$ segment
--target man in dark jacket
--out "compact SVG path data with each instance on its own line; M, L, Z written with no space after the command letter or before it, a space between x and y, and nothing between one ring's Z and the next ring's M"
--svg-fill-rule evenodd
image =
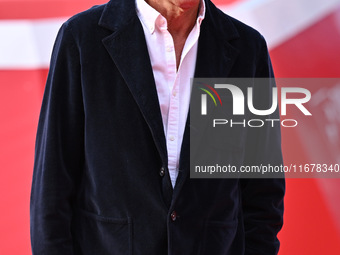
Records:
M34 255L69 255L73 254L94 255L121 255L134 254L157 255L199 254L214 255L276 255L280 246L277 236L283 221L283 199L285 186L283 179L190 179L190 124L187 120L189 106L191 77L272 77L273 73L265 41L258 32L221 12L208 0L156 1L112 0L106 4L94 7L69 19L60 29L54 47L37 133L35 162L31 198L31 227L32 249ZM227 157L244 164L270 163L280 165L282 161L280 141L280 128L256 128L233 138L238 147L235 151L232 143L225 152ZM276 111L271 117L278 118Z

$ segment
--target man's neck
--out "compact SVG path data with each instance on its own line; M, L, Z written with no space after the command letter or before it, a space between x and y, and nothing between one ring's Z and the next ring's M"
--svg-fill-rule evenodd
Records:
M146 0L146 2L161 14L167 20L168 30L172 36L174 41L176 55L177 65L178 69L181 54L186 40L188 36L195 24L197 17L199 6L200 0Z
M168 25L168 31L174 36L183 36L187 37L195 24L197 17L198 10L200 1L198 0L146 0L147 3L159 12L162 16L166 18Z

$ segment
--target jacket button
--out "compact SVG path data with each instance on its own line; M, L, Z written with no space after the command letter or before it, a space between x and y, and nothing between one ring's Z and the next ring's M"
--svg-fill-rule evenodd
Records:
M165 174L165 168L163 167L161 168L159 173L162 178Z
M177 215L176 211L173 211L170 216L172 221L176 221L177 217Z

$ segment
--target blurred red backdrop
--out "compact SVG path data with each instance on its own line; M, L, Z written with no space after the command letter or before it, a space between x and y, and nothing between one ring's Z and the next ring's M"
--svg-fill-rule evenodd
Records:
M53 37L56 31L51 32L49 26L53 28L68 17L92 6L106 2L101 0L0 0L0 173L0 203L2 207L0 221L0 254L31 255L29 233L29 201L33 164L35 135L42 96L48 69L48 59ZM277 77L339 77L340 46L340 0L311 1L299 0L292 1L270 0L216 0L212 1L224 10L256 27L267 38L274 68ZM281 243L280 255L303 255L340 254L340 209L338 205L340 186L340 179L287 179L287 192L285 200L285 224L279 236ZM305 136L293 129L282 129L282 136L285 163L305 162L312 163L313 158L305 140L314 138ZM23 47L24 55L33 47L36 55L27 55L31 60L11 53ZM330 146L326 140L318 140L319 144L315 144L315 152L320 147ZM335 154L340 155L339 137L334 135L335 142ZM334 121L336 134L340 134L340 121ZM339 164L339 157L333 159L330 154L328 160ZM285 30L288 21L296 18L290 27ZM335 105L334 111L340 114L340 104ZM340 91L335 88L325 88L331 91ZM28 36L19 36L16 32L21 32ZM321 88L309 88L315 92ZM42 45L49 50L40 50ZM300 17L309 17L301 21ZM323 131L316 131L321 136ZM44 39L53 36L48 41Z

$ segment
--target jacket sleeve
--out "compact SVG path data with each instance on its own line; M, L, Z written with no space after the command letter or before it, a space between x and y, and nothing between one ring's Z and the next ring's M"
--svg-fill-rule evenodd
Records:
M283 224L283 201L285 190L285 185L284 174L281 173L273 178L263 178L241 179L242 195L242 202L245 233L245 255L273 255L278 253L280 244L277 235ZM245 165L252 166L268 165L275 166L283 165L281 146L280 124L277 121L273 128L271 125L266 125L260 128L249 128L247 139L245 159ZM275 83L274 79L268 79L265 83L261 82L257 83L255 78L254 91L254 104L259 109L269 109L271 105L271 92ZM266 44L262 36L262 49L259 55L256 72L256 78L274 78L273 71ZM280 119L278 108L271 116L263 116L264 119ZM252 116L256 119L260 119L262 116Z
M79 179L84 160L84 114L81 89L79 55L78 47L73 37L71 28L65 23L61 28L57 36L53 50L40 116L36 140L34 171L31 194L30 211L31 242L33 255L51 255L55 254L69 255L73 254L71 227L72 217L72 207L75 195L75 188Z

